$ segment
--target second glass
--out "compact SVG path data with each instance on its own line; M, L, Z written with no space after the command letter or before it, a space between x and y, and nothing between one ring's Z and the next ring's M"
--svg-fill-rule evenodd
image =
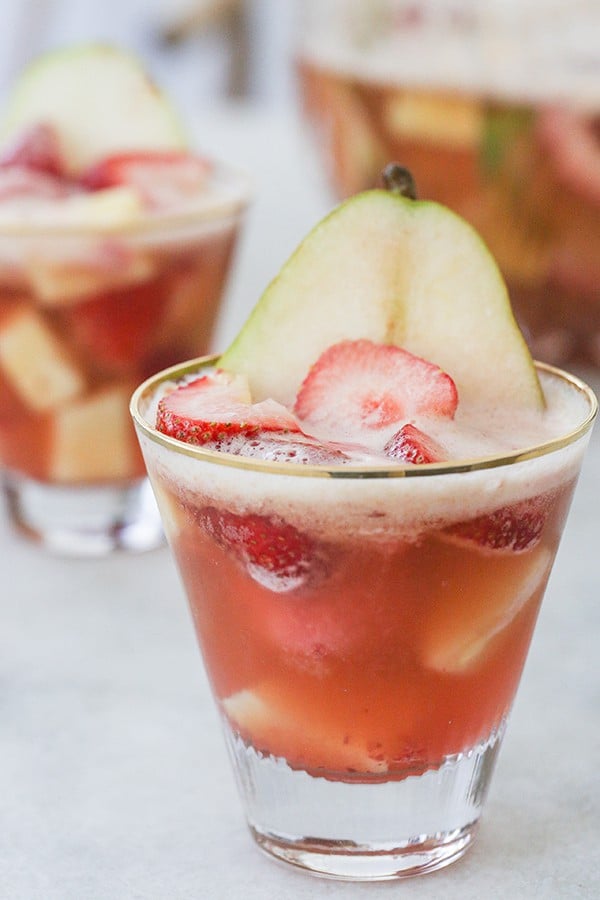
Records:
M0 464L3 468L3 485L10 521L20 531L56 551L77 555L100 555L116 548L144 550L163 542L163 534L127 409L134 386L155 370L208 350L241 219L249 198L246 178L224 167L214 167L207 190L182 213L148 215L130 225L115 228L101 221L81 227L0 223Z

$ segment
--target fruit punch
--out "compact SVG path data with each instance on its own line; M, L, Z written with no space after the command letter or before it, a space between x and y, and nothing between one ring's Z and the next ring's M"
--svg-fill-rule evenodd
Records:
M546 444L529 454L511 453L469 464L416 466L298 465L223 455L187 445L181 452L172 453L172 439L152 430L154 406L147 394L141 401L151 405L140 437L167 533L183 578L207 669L218 703L236 735L261 754L284 758L290 766L335 780L389 780L423 772L485 741L501 730L514 696L580 464L582 444L559 440L539 421ZM574 429L585 415L586 397L551 372L541 373L559 421ZM281 438L279 460L298 448Z

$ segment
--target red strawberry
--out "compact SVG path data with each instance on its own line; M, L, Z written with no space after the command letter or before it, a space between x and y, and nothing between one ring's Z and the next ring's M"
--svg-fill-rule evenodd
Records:
M300 433L296 420L284 406L270 399L252 405L246 380L240 376L233 376L220 369L213 373L199 378L186 385L176 388L164 396L158 404L156 426L159 431L185 442L200 445L212 444L214 449L218 449L223 442L235 435L254 436L260 433L276 432L281 434Z
M335 445L321 442L298 433L288 434L280 434L269 432L259 432L251 435L232 434L206 446L207 448L242 456L274 462L287 462L304 465L320 465L327 466L344 464L350 462L350 457Z
M488 550L520 552L533 549L540 541L548 515L551 495L542 495L507 506L500 507L491 513L446 528L444 533L459 542L476 545Z
M390 438L384 447L384 454L393 459L418 465L443 461L446 457L444 449L439 443L419 429L409 423L404 426Z
M297 417L313 425L323 424L333 431L344 432L363 429L376 430L418 415L453 417L458 403L456 387L452 379L438 367L396 346L377 344L368 340L342 341L329 347L312 367L300 388L294 408Z
M159 279L152 279L148 281L99 294L95 294L79 303L68 305L62 314L64 324L75 343L86 355L92 366L110 372L120 372L137 367L147 356L152 345L160 331L164 311L167 286Z
M20 134L14 143L4 150L0 157L0 167L4 168L16 166L55 176L65 176L65 168L62 156L58 137L53 127L45 123L39 123L32 126Z
M189 153L173 151L167 152L144 151L123 153L104 158L82 175L81 182L84 187L94 191L125 184L138 190L143 200L151 207L164 207L180 202L203 187L210 171L210 163Z
M219 545L234 551L246 566L251 576L262 585L278 592L286 592L301 586L316 569L322 567L322 562L312 540L282 519L254 514L240 515L211 507L200 510L196 518Z
M22 201L33 202L36 206L40 201L62 199L70 196L76 192L71 183L56 176L21 165L0 167L0 202L13 201Z

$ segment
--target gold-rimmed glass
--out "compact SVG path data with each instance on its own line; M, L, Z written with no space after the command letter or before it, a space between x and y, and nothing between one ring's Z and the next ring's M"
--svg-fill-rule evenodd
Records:
M595 395L580 380L549 366L536 364L551 401L564 404L564 424L548 442L492 457L422 466L301 466L216 453L169 438L152 427L156 399L175 381L192 378L216 361L213 356L166 370L138 387L130 407L172 551L183 580L251 833L263 851L302 868L331 877L361 880L389 879L431 871L461 857L473 840L597 408Z

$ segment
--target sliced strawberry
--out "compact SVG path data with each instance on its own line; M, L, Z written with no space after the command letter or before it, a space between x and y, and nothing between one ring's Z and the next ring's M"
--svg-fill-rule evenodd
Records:
M447 457L444 448L435 440L408 422L391 437L384 447L384 454L393 459L418 465L443 461Z
M377 430L418 415L453 417L458 403L456 386L450 377L436 366L396 346L377 344L368 340L347 340L329 347L311 368L299 390L294 409L299 419L313 425L321 424L334 431L346 432L364 429Z
M500 507L488 515L484 515L452 526L444 530L446 535L459 542L478 546L486 550L519 552L530 550L538 544L541 538L548 515L552 498L549 494L536 497L507 506Z
M47 123L37 123L20 134L15 142L9 145L0 155L0 167L4 168L17 166L54 176L65 177L66 172L57 132Z
M303 465L337 465L350 463L350 457L339 448L329 443L324 443L297 433L289 434L279 434L260 431L254 434L230 434L226 437L206 445L207 449L211 449L252 458L262 459L266 461L293 463Z
M150 208L164 208L186 199L204 187L211 167L208 162L200 158L184 152L163 152L145 151L124 153L107 157L95 165L82 175L81 180L82 185L89 190L95 191L120 185L127 185L137 190L144 201Z
M241 376L230 375L221 369L213 373L199 378L170 392L161 399L158 405L156 424L158 430L179 440L198 445L221 443L234 436L254 436L260 433L276 432L281 434L300 433L298 425L292 414L282 405L270 399L252 405L246 379Z
M71 183L54 175L21 165L13 165L4 167L0 166L0 202L15 201L29 201L37 204L41 200L53 200L66 198L76 192Z
M322 570L322 561L312 540L282 519L254 514L240 515L208 506L197 513L198 521L220 546L233 551L247 568L252 578L273 591L286 592L299 587L318 569Z

